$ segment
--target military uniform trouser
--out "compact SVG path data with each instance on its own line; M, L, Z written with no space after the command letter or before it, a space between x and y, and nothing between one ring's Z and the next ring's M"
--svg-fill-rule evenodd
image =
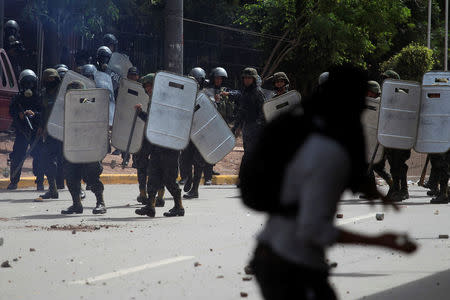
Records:
M100 162L91 163L83 164L74 164L66 161L64 166L65 176L67 183L68 188L73 200L75 201L80 198L81 186L81 180L85 181L87 185L91 186L91 191L98 197L102 195L104 190L104 185L100 180L100 176L103 171L103 168Z
M140 151L133 155L133 165L136 167L139 186L140 191L141 190L145 190L147 186L148 182L147 181L148 177L147 174L147 170L149 166L149 158L151 151L151 145L148 141L144 139L142 146L140 150Z
M22 166L25 159L26 154L29 147L33 147L30 153L33 159L33 173L36 177L36 183L43 183L44 179L44 170L43 165L41 159L42 141L41 137L36 143L36 135L32 135L28 140L25 135L18 131L16 135L12 153L10 155L11 162L10 171L10 179L11 183L16 184L20 181Z
M373 171L381 177L384 180L388 183L391 181L391 176L387 172L385 168L386 158L386 156L384 155L381 161L373 165ZM374 176L373 172L372 172L371 176Z
M385 149L387 159L391 167L391 173L393 181L393 187L394 191L407 190L407 176L408 166L405 162L411 157L411 150L387 149L389 148Z
M444 154L431 154L430 157L430 161L432 165L433 171L435 178L432 179L437 181L436 182L436 187L438 182L442 188L440 189L445 188L448 184L449 176L450 176L449 172L450 164L450 151L448 152Z
M249 156L253 150L263 129L263 126L255 123L251 124L245 124L242 131L243 138L243 142L244 154L242 158L241 165L245 164Z
M214 165L210 164L209 164L205 162L205 164L203 170L205 181L208 181L212 180L213 173L213 169Z
M192 178L192 174L193 158L194 153L192 145L192 142L190 142L187 148L182 151L181 152L179 159L179 161L180 175L183 180L188 180L186 179Z
M62 153L63 151L62 146L63 148L62 142L59 141L50 136L47 136L43 144L42 151L41 155L44 167L44 171L49 183L53 181L59 185L64 183L63 162Z
M166 149L160 149L157 151L152 152L151 158L149 163L149 167L147 172L149 177L149 183L147 189L149 199L153 199L156 197L156 193L160 190L165 186L170 193L174 198L179 196L181 194L181 190L178 185L176 181L178 176L178 160L179 152L174 150Z

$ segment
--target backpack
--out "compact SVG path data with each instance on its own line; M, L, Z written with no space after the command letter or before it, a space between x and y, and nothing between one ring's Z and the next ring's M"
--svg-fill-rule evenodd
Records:
M282 186L286 169L296 153L313 129L313 122L299 108L288 113L283 114L266 125L261 134L256 144L241 165L239 177L240 179L240 188L243 201L246 206L257 211L264 212L271 214L292 215L297 215L297 205L289 206L285 206L280 204Z

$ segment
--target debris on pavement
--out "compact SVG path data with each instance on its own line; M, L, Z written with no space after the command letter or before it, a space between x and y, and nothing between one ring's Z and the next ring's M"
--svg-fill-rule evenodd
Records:
M0 238L0 246L3 246L4 242L4 239L2 238Z
M5 261L1 264L1 268L11 268L12 267L9 263L9 261Z
M195 262L194 265L194 267L198 267L202 265L198 262Z
M18 258L14 258L13 261L16 262L18 261Z
M449 235L445 234L440 234L439 237L439 239L449 239Z
M439 210L436 210L434 213L434 215L439 215Z
M384 219L384 213L377 213L376 216L376 220L381 221L385 220Z
M243 277L242 280L245 281L250 281L254 278L250 277Z
M247 298L248 296L248 294L244 292L241 292L240 295L242 298Z
M343 218L343 214L338 214L337 213L336 218L340 219Z
M246 275L255 275L254 271L253 270L250 265L246 265L248 266L245 266L244 270Z
M215 278L219 279L223 279L225 277L222 275L220 275Z
M338 264L337 262L333 262L329 264L329 268L337 268Z
M29 252L30 251L31 252L35 252L37 250L34 248L30 248Z

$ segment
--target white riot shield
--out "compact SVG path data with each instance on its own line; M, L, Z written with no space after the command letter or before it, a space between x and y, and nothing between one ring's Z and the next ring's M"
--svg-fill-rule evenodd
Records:
M420 153L446 153L450 148L450 86L446 85L436 85L432 86L422 86L422 100L420 114L420 119L418 127L418 131L416 144L414 150Z
M115 73L119 75L124 78L126 78L128 73L129 68L133 66L127 55L116 52L114 52L111 57L108 65L111 70Z
M77 73L69 70L66 74L60 86L57 97L48 120L47 127L48 134L59 141L63 141L64 129L64 107L65 95L67 90L67 86L74 81L79 81L83 83L87 88L95 88L95 84L92 80Z
M117 98L117 102L115 110L111 142L114 147L122 151L127 152L128 144L130 142L128 153L135 153L140 150L144 133L145 126L145 122L138 117L134 125L134 118L136 110L135 105L141 103L143 111L148 112L149 97L140 83L126 79L122 79L120 83L119 92ZM132 139L130 140L131 133L133 131Z
M166 72L158 72L155 77L154 86L149 113L149 121L147 122L146 135L147 139L153 144L163 147L175 150L182 150L186 148L189 142L195 104L198 88L197 82L192 78L181 76Z
M374 153L378 144L377 134L378 130L378 123L380 107L380 98L372 98L366 97L366 107L362 114L361 120L363 127L365 136L366 146L366 156L369 163L372 159ZM373 163L375 164L381 161L384 154L384 150L382 146L379 146L375 157Z
M383 84L381 105L378 129L378 140L380 144L387 148L403 149L408 150L414 147L417 135L417 127L419 115L421 95L421 85L417 82L388 79Z
M63 152L66 159L72 163L88 163L97 162L103 160L108 151L108 131L109 109L109 91L104 89L90 89L86 90L71 90L66 94L65 101L64 130Z
M208 97L205 93L200 92L197 97L191 133L191 140L207 163L211 164L215 164L222 160L225 156L231 152L235 146L236 141L234 136L227 124Z
M282 114L292 109L296 106L301 102L301 94L294 90L288 92L284 94L271 99L263 104L263 110L266 120L266 121L270 121Z
M441 85L439 86L445 85L449 86L450 84L450 72L438 71L432 71L425 74L424 73L422 84L424 86Z
M95 74L94 78L95 80L96 88L106 89L110 91L109 100L110 101L109 106L109 126L113 126L113 119L115 110L115 106L114 91L112 80L110 75L104 72L98 71Z

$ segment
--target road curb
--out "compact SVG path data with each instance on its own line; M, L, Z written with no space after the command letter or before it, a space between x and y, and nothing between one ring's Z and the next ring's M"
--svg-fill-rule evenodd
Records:
M101 180L105 185L120 184L137 184L137 174L101 174ZM238 175L220 175L218 176L214 176L212 181L214 185L234 185L237 183ZM36 186L34 177L22 177L18 185L18 188L28 188ZM6 189L9 183L9 179L0 179L0 189ZM45 185L48 185L47 180L45 180Z

